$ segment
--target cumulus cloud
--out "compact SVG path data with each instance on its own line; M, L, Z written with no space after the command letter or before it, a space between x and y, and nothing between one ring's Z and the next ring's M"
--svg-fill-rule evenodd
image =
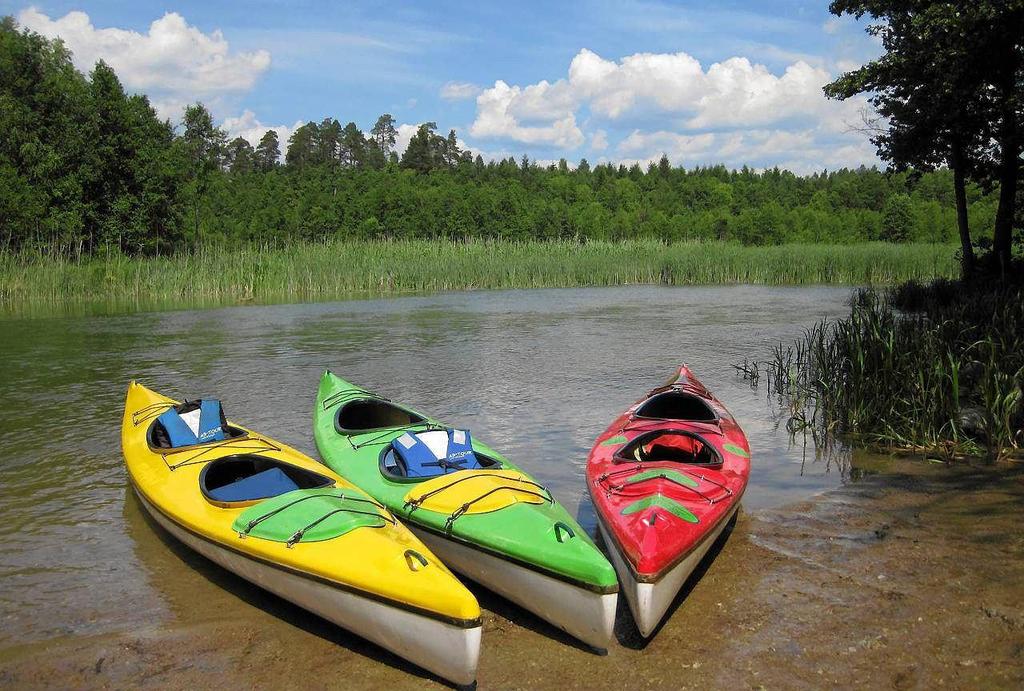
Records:
M854 167L878 162L873 148L867 140L849 140L836 146L834 138L818 129L785 130L771 129L756 129L737 132L709 132L691 135L667 131L645 132L635 130L618 144L615 150L623 162L645 164L656 161L664 152L674 165L693 166L699 164L720 163L734 167L761 162L786 168L798 173L807 173L825 168Z
M470 135L481 138L507 138L518 142L530 144L546 144L568 149L578 147L584 140L584 135L577 125L574 114L557 108L543 98L552 88L545 82L527 88L526 92L518 86L510 86L499 79L494 87L486 90L477 97L477 116L470 128ZM548 115L548 123L533 125L523 124L517 114L521 117L536 119ZM562 94L556 94L553 99L556 103Z
M476 97L481 91L480 87L472 83L449 81L441 87L439 94L442 99L450 101L468 100Z
M76 67L87 72L101 59L111 66L128 89L148 93L161 116L176 118L185 104L199 100L215 103L225 97L248 92L270 65L271 57L268 51L232 52L226 39L219 30L207 34L188 24L180 14L169 12L151 23L147 33L114 28L96 28L86 13L75 10L55 20L32 6L18 14L19 24L48 37L60 37L72 52Z
M267 125L262 123L251 110L246 109L240 116L226 118L221 124L221 128L226 132L229 141L237 137L241 137L247 141L255 148L268 130L272 130L277 133L282 154L283 155L287 147L288 140L294 131L303 124L303 121L297 121L292 125Z
M566 77L527 85L512 85L500 80L477 96L477 110L470 135L528 145L547 145L568 150L579 146L587 139L576 120L620 131L633 129L616 145L617 154L638 161L655 160L665 151L675 163L711 161L742 164L754 160L801 160L805 169L812 155L822 159L817 167L877 161L870 147L861 138L854 142L849 133L867 103L862 97L840 102L825 99L821 87L834 77L826 68L798 58L779 73L743 57L732 57L705 67L688 53L639 53L612 61L584 48L571 60ZM607 131L599 127L589 134L591 148L595 153L609 148ZM663 124L661 130L645 133L642 126L653 120Z
M407 148L410 140L415 134L418 129L419 125L413 124L401 124L397 126L396 142L393 150L401 157Z

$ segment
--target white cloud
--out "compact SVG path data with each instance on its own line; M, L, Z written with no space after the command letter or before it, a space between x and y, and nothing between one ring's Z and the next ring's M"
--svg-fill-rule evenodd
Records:
M569 79L573 89L580 99L588 102L593 112L615 119L642 103L653 104L666 111L682 111L699 98L703 74L699 61L685 53L665 54L642 53L626 57L619 63L607 60L584 48L573 59L569 68Z
M822 30L827 34L831 35L836 33L839 29L841 24L839 18L829 18L822 26Z
M287 142L294 131L303 124L303 121L296 121L292 126L282 125L266 125L259 121L253 112L247 109L239 116L226 118L221 124L221 128L226 132L229 141L237 137L241 137L247 141L255 148L263 136L269 130L273 130L277 133L282 156L287 148Z
M688 53L637 53L613 62L589 50L583 49L571 60L566 78L521 86L499 81L478 95L476 117L470 129L470 135L529 145L547 145L563 149L577 148L586 138L576 119L617 130L632 127L632 132L617 144L616 154L634 161L657 160L664 151L677 164L719 162L741 165L752 161L793 160L806 170L818 155L817 167L878 162L873 151L860 134L851 133L867 103L861 96L841 103L826 99L821 87L833 78L829 71L820 66L824 61L797 59L779 73L743 57L733 57L704 67ZM599 127L588 134L593 153L608 149L608 130ZM643 131L653 119L662 124L660 131Z
M836 68L841 72L850 72L859 69L862 65L862 63L857 61L846 59L838 59L835 64Z
M224 98L248 92L270 65L272 56L266 51L230 52L228 41L218 29L208 35L188 24L180 14L170 12L152 22L146 34L117 28L95 28L86 12L74 11L54 20L33 6L18 14L19 24L48 37L60 37L72 52L75 66L87 73L101 58L111 66L128 89L147 93L162 117L177 118L185 104L199 100L215 105Z
M441 87L439 94L442 99L450 101L468 100L476 97L481 91L481 87L472 83L449 81Z
M397 128L396 142L394 148L394 150L400 158L407 148L410 140L414 136L420 125L412 124L399 124Z
M645 132L635 130L618 144L616 151L623 163L629 164L636 162L642 165L657 161L664 152L673 164L691 167L695 165L720 163L734 167L761 162L782 167L801 174L827 169L877 164L878 160L871 144L862 138L837 142L829 132L818 129L784 130L755 129L739 132L709 132L691 135L667 131Z
M470 128L470 134L475 137L486 138L507 138L526 144L547 144L562 148L575 148L583 142L585 136L577 126L574 113L559 113L560 117L542 125L523 125L517 118L514 112L516 102L521 103L520 109L533 119L542 113L551 114L551 110L544 108L542 94L546 94L551 88L545 81L536 86L527 96L519 86L510 86L499 79L494 87L486 90L477 97L477 116Z

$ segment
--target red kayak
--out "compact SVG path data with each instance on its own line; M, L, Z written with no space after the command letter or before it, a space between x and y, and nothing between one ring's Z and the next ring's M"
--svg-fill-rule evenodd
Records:
M617 418L597 440L588 458L587 485L596 509L599 526L638 627L644 638L652 634L687 578L738 510L749 477L750 453L746 437L728 410L683 365L668 383L652 391Z

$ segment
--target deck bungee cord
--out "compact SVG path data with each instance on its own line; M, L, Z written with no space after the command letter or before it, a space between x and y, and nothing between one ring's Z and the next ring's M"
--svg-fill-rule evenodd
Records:
M545 501L554 501L548 492L547 496L537 492L506 486L501 486L492 489L469 501L463 504L446 518L445 525L445 531L450 533L455 521L468 512L472 505L495 493L506 490L512 490L539 498Z
M269 451L280 452L281 447L261 437L245 437L241 438L231 438L218 442L203 445L202 449L196 450L196 446L184 447L177 449L160 450L159 454L170 471L183 467L209 462L210 459L200 459L211 451L226 449L240 451L263 452ZM190 451L196 451L193 455L177 463L168 463L168 456Z
M729 498L734 494L733 490L723 483L708 477L702 473L689 473L682 469L657 468L645 470L642 463L637 464L617 471L604 473L598 476L596 484L601 487L608 496L615 494L626 496L641 496L647 493L638 488L634 491L625 491L626 486L634 486L654 480L665 480L694 493L712 505ZM701 491L697 481L705 482L722 490L722 494L712 497ZM623 481L617 484L612 484L610 480L626 475ZM692 484L672 476L678 475L691 480Z
M175 403L168 401L150 404L131 413L133 425L136 426L153 419L157 417L169 408L174 407Z
M322 402L323 409L326 410L338 403L343 403L358 399L366 399L375 400L392 403L391 399L360 389L354 390L343 390L325 398Z
M327 494L314 494L301 497L249 521L244 530L238 532L238 536L243 539L257 526L264 521L277 515L289 508L309 499L328 498L361 502L370 504L384 512L384 514L377 512L366 512L353 509L347 509L352 513L376 516L394 525L396 521L385 506L369 498L348 496L342 493L337 495ZM303 530L307 530L312 526L308 526Z
M318 525L331 516L343 513L372 516L385 521L378 525L369 527L379 528L383 527L387 522L395 526L397 523L394 518L386 517L377 512L371 512L341 507L328 512L297 531L286 541L286 547L291 548L302 539L303 535L309 530Z
M504 484L491 488L477 496L463 503L447 516L445 522L445 532L450 533L455 521L467 513L473 505L492 495L502 491L512 491L538 498L542 502L555 503L550 491L542 485L533 481L518 477L484 471L470 473L454 480L447 484L405 501L403 505L403 510L408 510L409 516L427 500L460 484L467 481L481 478L498 479L535 488L539 491L509 484Z
M438 431L446 429L444 426L431 422L426 421L409 424L389 426L378 434L371 438L358 443L352 442L352 437L358 435L349 435L346 437L354 450L380 443L391 443L390 438L385 442L383 440L396 432L417 429L425 432L430 431Z

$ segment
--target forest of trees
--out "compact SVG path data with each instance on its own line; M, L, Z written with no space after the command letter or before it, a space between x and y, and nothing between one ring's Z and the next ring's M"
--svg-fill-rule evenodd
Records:
M229 141L203 104L188 106L180 123L161 122L145 96L127 94L112 69L100 61L88 76L76 70L64 45L23 30L8 16L0 27L0 252L32 251L75 256L116 249L131 254L171 253L213 244L254 242L269 245L334 238L447 238L710 239L746 243L900 241L954 242L958 236L953 176L947 169L890 173L867 167L801 176L782 170L729 170L721 166L690 169L674 168L666 157L647 167L561 162L541 167L526 158L489 161L460 149L455 131L439 133L434 122L421 125L403 152L396 151L396 121L385 113L365 134L355 123L329 118L299 126L286 143L269 130L255 147L241 137ZM998 195L967 184L966 203L972 225L992 227Z

